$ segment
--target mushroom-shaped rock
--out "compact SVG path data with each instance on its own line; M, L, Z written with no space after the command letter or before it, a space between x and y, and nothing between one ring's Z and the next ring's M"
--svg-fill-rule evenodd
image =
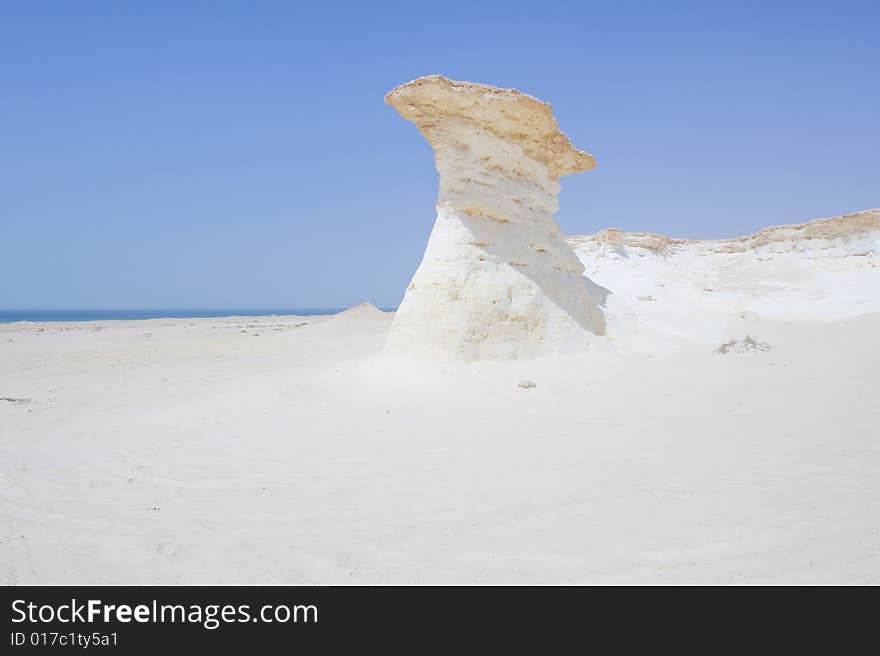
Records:
M403 117L415 123L435 151L436 167L440 175L436 221L421 263L401 302L392 326L389 348L466 359L501 357L509 358L584 351L595 336L604 334L603 289L584 276L584 267L564 240L552 214L558 209L559 177L595 167L592 155L576 149L559 129L549 105L518 91L428 75L395 88L385 98Z

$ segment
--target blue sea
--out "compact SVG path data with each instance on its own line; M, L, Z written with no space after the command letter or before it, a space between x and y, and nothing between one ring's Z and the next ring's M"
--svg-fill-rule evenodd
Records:
M130 320L161 318L197 318L235 316L310 315L318 315L333 314L345 308L268 308L264 309L218 308L216 309L149 309L103 310L94 309L84 310L0 310L0 323L6 323L23 321L40 322L67 321Z

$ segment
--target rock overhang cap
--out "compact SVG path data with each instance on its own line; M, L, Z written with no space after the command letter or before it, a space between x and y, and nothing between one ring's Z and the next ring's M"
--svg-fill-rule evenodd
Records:
M433 147L437 145L433 132L448 121L457 120L472 123L490 131L502 139L519 145L527 156L546 165L552 178L595 168L596 162L592 155L573 146L568 138L559 128L549 104L515 89L508 89L470 82L452 80L440 75L427 75L394 88L385 97L385 102L395 108L402 117L414 123Z

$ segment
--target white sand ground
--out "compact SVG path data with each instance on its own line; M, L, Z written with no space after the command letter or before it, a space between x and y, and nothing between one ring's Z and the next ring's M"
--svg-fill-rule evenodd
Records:
M381 351L392 316L365 305L332 317L227 318L0 325L0 397L18 399L0 401L0 581L7 583L510 583L829 582L880 583L880 311L880 269L875 255L832 254L803 266L803 256L734 255L701 268L696 250L662 258L630 248L612 257L585 246L578 251L594 281L616 291L608 300L609 334L606 347L573 357L503 362L441 363L390 355ZM749 335L773 347L767 352L714 352L719 343ZM531 390L517 386L524 378L537 383Z

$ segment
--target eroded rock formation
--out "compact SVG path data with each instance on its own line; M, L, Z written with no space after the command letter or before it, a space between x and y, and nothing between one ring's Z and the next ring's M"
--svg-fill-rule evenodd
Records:
M393 89L384 99L405 118L415 123L433 148L440 178L436 221L422 261L407 290L391 330L390 347L471 359L486 357L519 357L586 350L591 339L605 331L604 316L600 308L604 291L584 276L584 267L567 244L552 216L558 208L559 177L595 167L592 155L576 149L558 128L549 105L517 91L428 75Z

